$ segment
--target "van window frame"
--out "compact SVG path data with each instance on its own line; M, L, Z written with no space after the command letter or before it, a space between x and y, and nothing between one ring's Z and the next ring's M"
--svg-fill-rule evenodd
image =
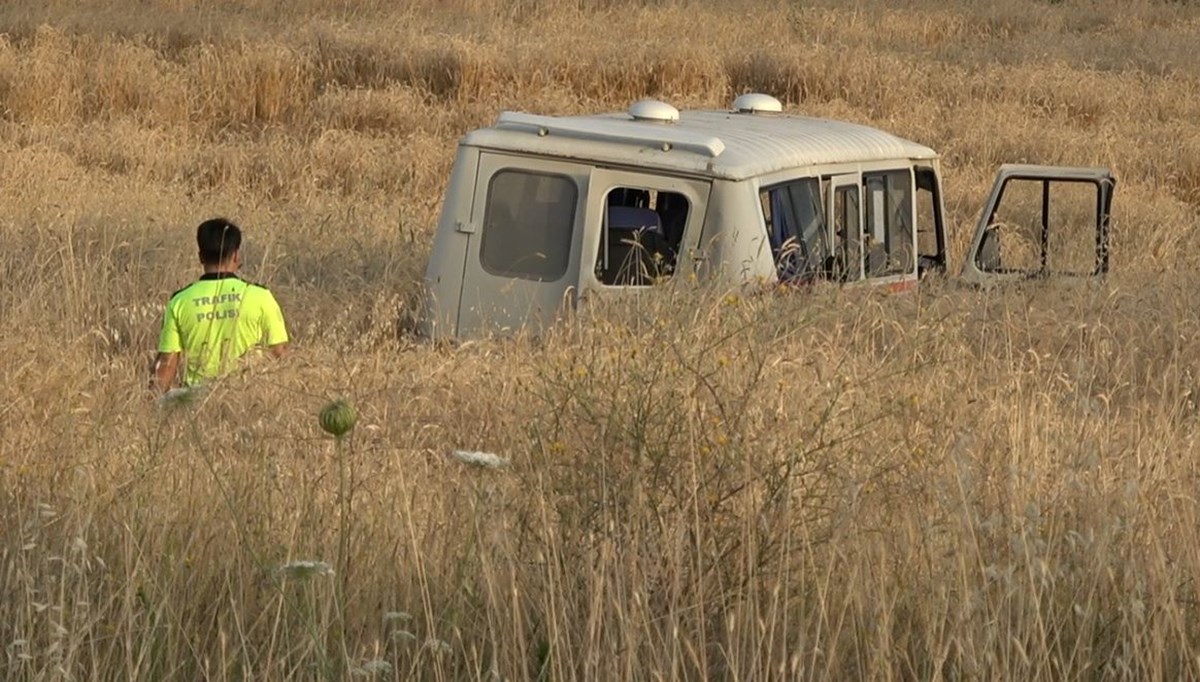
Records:
M905 174L907 178L908 216L908 262L904 268L894 269L889 268L877 273L866 267L866 260L869 256L869 250L864 243L863 254L864 261L863 276L865 280L884 280L897 277L903 278L914 275L917 271L916 209L915 164L909 163L901 167L882 168L862 171L862 229L865 241L866 235L873 233L872 219L874 207L869 184L874 180L883 180L884 222L884 249L889 265L892 260L892 251L887 248L891 238L891 212L886 204L888 200L887 176L894 174Z
M936 167L937 157L920 157L914 158L894 157L863 161L858 161L850 159L798 166L774 171L753 177L756 204L761 189L804 178L820 178L823 202L828 202L829 182L831 177L857 174L860 179L859 201L863 203L861 229L866 231L865 185L862 181L866 176L890 172L908 172L912 198L910 218L912 233L911 243L913 267L902 272L895 271L890 274L871 276L864 272L860 282L876 285L892 284L914 279L917 271L916 242L916 216L915 175L919 167ZM758 212L758 228L763 247L769 251L766 222L760 207ZM827 226L829 221L826 215Z
M829 259L832 249L828 236L829 221L826 212L827 181L819 175L799 175L776 182L758 184L757 195L760 217L779 281L787 283L802 283L827 278L829 267ZM818 242L816 251L804 240L803 225L792 226L796 233L776 246L771 243L772 231L766 212L775 210L769 203L773 192L799 184L811 184L815 189L815 194L811 194L818 224L814 234ZM800 253L801 261L808 265L803 272L785 277L781 269L786 267L785 260L793 257L793 253ZM810 259L814 256L818 259L814 264ZM795 239L794 246L787 245ZM790 189L786 194L791 197ZM772 214L771 223L775 222Z
M914 211L917 222L914 228L918 274L919 278L930 271L944 273L947 268L947 244L943 192L940 175L933 165L917 165L913 166L914 191ZM935 253L929 254L921 252L921 231L934 230ZM932 225L924 226L920 223L920 205L922 196L927 196L931 205ZM923 180L929 181L929 187L922 187Z
M678 267L687 226L694 209L693 201L686 193L644 186L644 183L630 183L609 187L603 191L600 242L592 268L596 281L604 288L623 288L627 287L644 288L665 284L673 278ZM630 253L645 249L654 267L637 268L635 273L624 270L632 265L624 263L617 266L618 273L614 281L608 281L608 276L612 270L612 228L610 224L610 217L614 208L633 208L652 212L659 222L655 229L637 230L631 235L633 247ZM684 201L684 209L677 233L665 222L661 202L669 195L675 197L672 201ZM656 206L631 206L611 203L612 194L618 190L645 192L648 205L652 197ZM659 246L666 250L658 251L651 244ZM646 244L641 243L643 233L646 238Z
M590 164L591 172L585 192L585 202L581 205L582 219L579 274L579 288L582 295L592 292L638 292L665 286L681 277L692 277L705 259L697 253L707 220L713 215L710 209L715 179L702 174L671 172L626 165ZM607 197L611 191L620 188L639 189L662 193L680 194L687 201L688 209L672 276L641 284L627 283L606 284L596 273L594 267L601 255L605 229ZM589 234L596 228L594 239Z

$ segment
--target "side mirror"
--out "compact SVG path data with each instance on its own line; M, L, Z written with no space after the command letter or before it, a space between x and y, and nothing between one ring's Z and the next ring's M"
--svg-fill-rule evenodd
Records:
M999 231L997 226L990 226L983 234L977 257L977 265L980 270L987 271L997 271L1001 269L1001 263Z

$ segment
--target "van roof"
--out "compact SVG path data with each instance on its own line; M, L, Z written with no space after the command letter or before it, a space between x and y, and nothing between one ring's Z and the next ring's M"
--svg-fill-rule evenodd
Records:
M473 131L463 138L462 145L617 165L641 167L738 180L793 168L834 163L879 161L897 159L933 159L938 156L932 149L868 126L832 120L791 115L701 110L680 112L678 122L639 120L624 112L584 116L555 117L503 112L494 126Z

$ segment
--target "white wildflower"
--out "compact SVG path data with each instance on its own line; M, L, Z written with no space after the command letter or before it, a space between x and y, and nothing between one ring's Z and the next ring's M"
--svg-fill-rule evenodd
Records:
M451 645L445 641L435 638L428 638L423 646L436 654L449 654L452 650Z
M298 580L305 580L314 576L321 575L333 575L334 571L330 565L324 561L308 560L297 560L285 564L279 567L279 572L284 574L286 577Z
M455 450L451 452L451 456L459 461L469 465L484 468L498 469L508 466L510 462L509 459L496 454L479 451Z
M412 615L403 611L389 611L384 614L383 621L386 623L394 621L408 622L412 620Z
M413 644L417 642L417 636L413 633L407 630L401 630L393 630L390 636L393 642L404 644Z

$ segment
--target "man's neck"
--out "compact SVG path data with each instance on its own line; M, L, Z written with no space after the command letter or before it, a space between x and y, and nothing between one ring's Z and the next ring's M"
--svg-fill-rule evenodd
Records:
M204 274L236 274L236 266L229 263L221 263L223 264L213 265L203 264L203 270Z

